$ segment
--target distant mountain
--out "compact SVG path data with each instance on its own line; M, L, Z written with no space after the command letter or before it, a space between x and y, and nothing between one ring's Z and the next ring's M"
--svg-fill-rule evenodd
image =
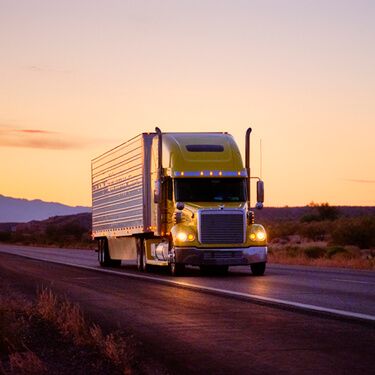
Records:
M52 216L68 215L72 215L87 212L91 212L91 207L75 206L75 207L53 202L45 202L41 200L31 200L8 197L0 195L0 223L12 222L14 223L27 222L33 220L42 220L47 219Z

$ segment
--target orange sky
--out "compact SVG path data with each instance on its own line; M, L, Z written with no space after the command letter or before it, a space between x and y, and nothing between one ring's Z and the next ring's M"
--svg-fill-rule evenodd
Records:
M253 127L252 150L253 172L259 175L259 139L263 145L263 176L266 186L266 206L305 205L311 201L345 205L375 205L375 22L375 1L218 1L119 1L0 1L0 194L31 199L35 198L75 205L91 205L90 159L143 131L153 131L156 124L164 131L228 131L237 139L243 151L246 127Z

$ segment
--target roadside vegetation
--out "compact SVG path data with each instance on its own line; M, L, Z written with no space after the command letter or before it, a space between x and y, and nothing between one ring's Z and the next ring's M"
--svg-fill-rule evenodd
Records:
M319 204L311 203L308 212L298 220L288 220L268 223L267 227L270 241L269 252L269 261L277 263L298 264L369 269L375 269L375 215L369 215L353 217L343 217L338 208L330 206L326 203Z
M5 284L4 280L0 279L0 374L36 374L125 374L140 373L135 364L134 349L129 343L129 339L118 333L104 333L100 326L88 322L78 305L72 303L65 299L60 299L49 290L45 289L39 292L35 301L29 301L23 296Z
M325 203L318 204L313 202L305 207L266 208L256 213L257 221L265 225L269 240L269 261L275 263L298 264L368 269L375 269L375 207L335 207ZM70 248L93 249L97 246L91 239L91 214L84 213L76 215L51 217L50 219L42 221L34 221L22 224L0 224L0 242L4 242L22 245Z
M82 214L63 216L57 216L41 221L33 221L26 223L2 225L0 224L0 242L12 243L21 245L69 248L94 249L96 245L91 238L91 213L82 213Z

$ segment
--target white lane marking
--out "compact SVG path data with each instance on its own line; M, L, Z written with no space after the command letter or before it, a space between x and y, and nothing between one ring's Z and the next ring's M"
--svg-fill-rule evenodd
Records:
M352 283L365 284L375 285L375 282L371 282L359 281L354 280L342 279L331 279L335 281L340 281Z
M169 284L196 290L214 292L214 293L245 298L252 300L269 303L295 307L311 311L331 314L339 316L364 320L375 321L375 316L373 315L358 313L342 310L329 308L286 300L250 294L246 293L211 287L194 284L152 276L118 271L91 266L87 266L56 260L52 260L47 258L21 254L16 254L12 252L8 252L8 253L22 256L27 258L41 260L53 263L71 266L74 267L127 277L138 279L151 280L167 284Z

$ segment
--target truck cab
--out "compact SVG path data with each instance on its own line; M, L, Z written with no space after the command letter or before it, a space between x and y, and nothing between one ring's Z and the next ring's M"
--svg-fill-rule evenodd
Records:
M160 205L161 219L159 235L169 235L168 254L173 273L182 273L185 265L199 266L203 271L226 271L229 266L250 265L254 274L264 273L267 256L267 237L264 227L254 223L254 214L250 209L248 201L249 178L247 169L243 166L240 152L232 136L226 133L167 133L162 135L162 148L161 193L156 187L158 183L157 168L155 168L154 202L155 206ZM153 229L158 230L157 209L153 210ZM160 138L156 138L153 147L157 149ZM152 165L157 166L156 159ZM153 155L158 155L155 151Z

